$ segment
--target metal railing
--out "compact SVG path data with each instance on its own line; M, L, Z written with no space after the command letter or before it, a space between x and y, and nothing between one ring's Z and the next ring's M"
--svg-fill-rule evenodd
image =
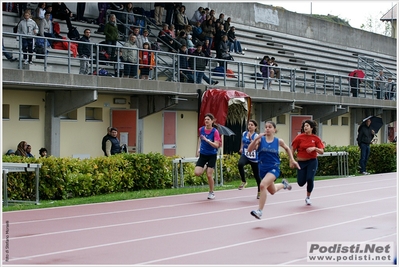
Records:
M319 94L327 94L347 96L351 96L350 90L349 75L342 75L290 68L278 67L271 67L280 71L280 77L266 78L268 82L271 82L271 90ZM258 89L262 90L265 78L261 77L260 69L261 65L257 63L252 63L234 60L227 60L215 58L206 58L208 61L207 69L203 71L210 79L219 81L220 85L231 87L241 87ZM49 66L59 66L57 70L51 72L70 73L79 74L79 63L81 59L78 55L74 56L71 49L73 43L78 44L83 42L63 39L51 38L36 36L34 38L43 38L48 40L65 42L68 49L66 53L45 46L45 51L44 58L35 60L36 69L41 66L43 71L49 71ZM156 50L151 50L155 57L155 64L151 79L156 80L164 80L174 82L180 82L181 71L187 71L195 73L196 68L195 64L188 69L180 69L179 62L181 56L187 57L188 60L193 57L198 57L188 54L174 53ZM131 63L125 62L118 56L115 61L100 59L100 53L103 48L115 49L116 55L121 55L122 49L134 49L122 46L119 42L116 46L111 45L94 43L83 43L91 45L93 56L89 59L90 67L90 74L95 73L100 76L99 71L101 67L114 72L114 77L121 77L120 73L124 64L136 64L139 69L140 63ZM358 97L376 98L378 96L384 96L388 88L392 87L396 88L396 81L389 82L387 81L378 81L371 77L366 76L359 85L359 92ZM19 43L17 51L8 51L19 55L19 61L18 68L23 69L23 54L30 54L22 52L22 38L27 37L32 38L32 36L26 36L19 34L3 32L3 37L12 38L17 38ZM219 66L225 66L224 71L220 72L215 69ZM396 100L396 91L395 89L394 96L391 100ZM231 70L231 73L226 73L226 69ZM375 86L380 82L381 87ZM37 55L33 52L33 56Z

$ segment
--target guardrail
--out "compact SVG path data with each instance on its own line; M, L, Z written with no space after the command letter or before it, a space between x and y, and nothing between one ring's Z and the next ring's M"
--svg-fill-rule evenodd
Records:
M39 183L40 175L39 171L41 167L41 164L23 163L13 163L3 162L2 164L3 178L3 206L8 206L9 203L33 203L37 205L39 205ZM9 200L8 197L8 181L7 174L10 172L35 172L35 201L15 200Z
M268 78L273 81L272 86L272 90L307 93L351 96L348 75L339 75L306 70L301 70L293 68L273 67L280 70L280 78ZM245 62L236 60L233 61L210 57L207 69L203 72L210 78L219 80L223 86L230 86L261 89L263 84L263 78L258 76L261 64ZM164 80L163 76L167 76L167 81L180 82L181 71L193 71L195 66L190 69L186 69L180 68L179 63L181 56L189 58L196 57L189 54L183 54L152 50L155 56L155 64L152 79L157 80ZM64 66L65 73L72 73L72 66L75 66L74 74L78 73L80 58L72 55L70 48L72 43L80 43L82 42L63 39L51 38L39 36L33 38L42 38L54 41L60 41L68 43L67 53L53 53L54 49L45 48L44 59L36 59L35 62L39 64L43 64L43 71L47 71L49 65L54 64ZM134 49L132 48L126 48L119 44L116 47L111 45L92 43L88 43L92 46L93 56L89 61L92 74L96 71L96 75L100 75L99 69L104 68L113 68L115 72L115 77L121 77L120 72L122 64L132 64L139 65L139 63L131 63L125 62L119 57L114 61L100 60L100 47L114 47L117 55L119 55L122 49ZM385 89L390 83L387 81L378 81L383 84L382 89L376 88L374 77L366 77L359 87L358 97L369 98L375 99L378 95L385 95ZM22 37L28 37L25 35L3 32L3 37L19 38L18 52L12 51L8 51L19 55L19 63L18 68L23 69L23 64ZM235 73L231 75L214 71L214 68L219 65L224 65ZM396 100L396 93L392 100Z

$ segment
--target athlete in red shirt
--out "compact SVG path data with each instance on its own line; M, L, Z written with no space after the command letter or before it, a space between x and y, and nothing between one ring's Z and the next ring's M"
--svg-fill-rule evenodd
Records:
M297 152L297 161L300 167L297 171L297 182L300 187L304 186L307 182L307 196L305 200L307 205L311 205L310 196L313 190L314 186L314 179L318 166L317 154L324 154L324 145L320 138L316 135L317 133L317 123L312 120L306 120L302 122L301 130L301 134L297 135L294 139L292 143L292 151L293 153Z

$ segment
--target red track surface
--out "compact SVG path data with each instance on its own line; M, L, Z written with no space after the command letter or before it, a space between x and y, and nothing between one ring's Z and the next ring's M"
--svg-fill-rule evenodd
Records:
M312 206L305 206L306 188L293 184L292 191L282 190L268 197L262 220L258 220L250 215L250 211L257 208L256 189L252 188L216 191L216 200L207 200L207 193L202 193L85 205L3 213L2 265L82 265L86 264L103 265L243 265L322 265L307 261L307 242L394 242L396 247L397 235L397 173L352 177L322 181L316 181L312 199ZM6 240L9 248L7 262L5 250ZM8 240L4 237L7 230L9 235Z

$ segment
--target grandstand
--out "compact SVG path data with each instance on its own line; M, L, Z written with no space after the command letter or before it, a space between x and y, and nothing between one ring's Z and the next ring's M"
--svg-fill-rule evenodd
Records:
M361 120L369 115L380 115L386 124L396 122L396 100L376 99L377 93L373 81L379 70L396 80L396 39L347 27L269 6L252 3L199 3L232 18L232 23L236 28L236 34L245 50L245 55L233 54L235 60L227 63L235 77L217 76L211 71L221 60L211 59L206 74L219 82L217 88L242 91L251 97L253 118L260 122L271 119L278 123L279 137L291 141L290 119L295 116L311 116L320 123L319 132L322 139L328 144L340 146L356 143L357 126ZM3 57L3 153L23 140L31 144L34 150L46 146L52 155L81 157L102 155L100 141L109 125L118 127L131 152L159 152L191 157L195 155L197 137L198 103L201 93L214 85L179 83L179 71L176 65L177 54L167 52L166 46L161 43L162 51L156 51L157 63L152 80L129 79L119 77L114 68L121 65L101 61L98 56L92 63L92 72L98 73L102 67L115 76L79 75L79 60L70 51L48 48L48 55L43 59L34 59L34 65L23 65L22 61L10 62ZM255 78L259 68L259 61L264 55L275 56L281 70L281 78L272 82L272 90L261 90L263 81ZM5 47L18 57L19 50L18 35L11 31L19 20L16 14L2 11L2 33ZM362 83L359 97L351 97L347 74L359 68L366 72L366 82ZM104 40L104 35L95 32L99 25L73 22L81 34L85 28L91 28L93 48L97 55L100 51L99 43ZM155 42L160 29L151 19L143 16L151 32L150 39ZM185 3L189 18L198 7L198 3ZM379 143L387 142L387 128L383 127L379 133ZM63 21L58 21L61 26L61 36L67 36L67 27ZM151 4L145 3L141 6L147 10L151 9ZM118 50L124 41L122 36ZM95 13L86 14L95 18ZM264 129L261 122L259 129Z

